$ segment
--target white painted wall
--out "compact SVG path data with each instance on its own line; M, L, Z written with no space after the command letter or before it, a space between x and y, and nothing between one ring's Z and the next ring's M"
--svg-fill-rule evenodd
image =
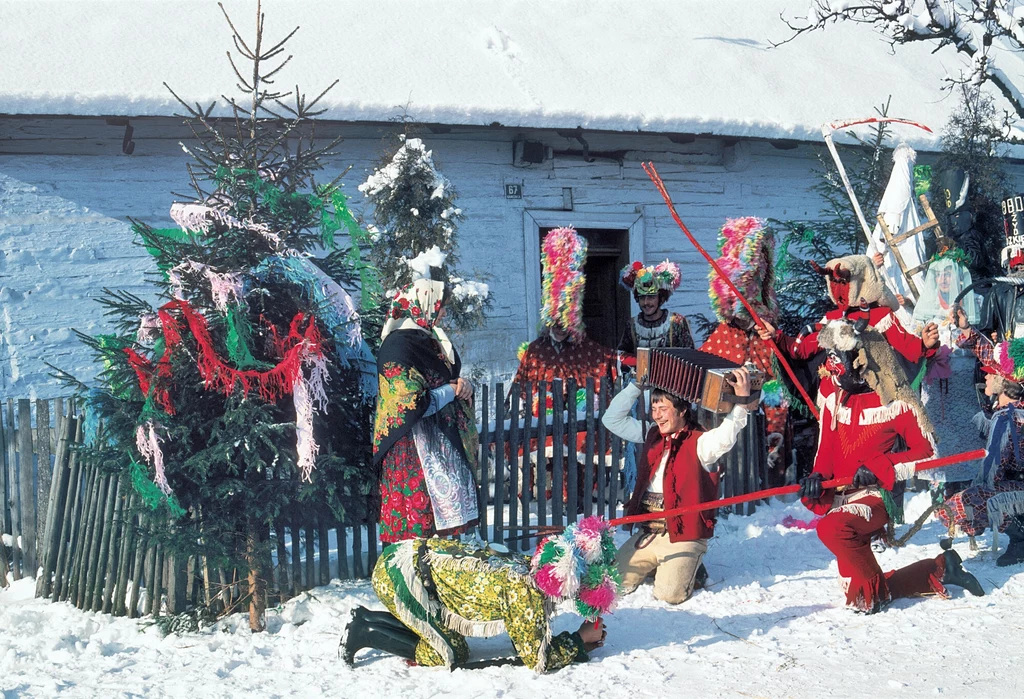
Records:
M462 266L487 274L496 301L486 328L455 339L467 363L481 367L490 377L506 377L515 369L515 347L534 336L536 273L527 274L527 260L537 260L530 223L586 226L602 220L631 222L634 238L641 237L648 262L669 258L681 264L684 281L669 306L683 314L710 313L707 298L707 265L677 229L660 197L639 166L642 160L655 160L688 227L709 250L714 250L717 231L727 217L746 215L799 219L814 218L820 203L808 189L817 181L817 147L806 145L782 152L765 142L742 141L726 147L720 139L703 139L681 146L660 135L585 134L592 151L622 151L621 160L602 159L586 164L579 156L557 156L541 165L514 167L512 141L521 131L497 129L420 135L433 150L436 164L460 192L458 202L466 217L460 231ZM70 328L95 335L107 326L95 298L105 285L152 297L144 275L155 270L144 250L133 244L127 216L158 226L171 225L167 212L175 191L187 192L186 161L176 139L186 137L179 124L167 119L134 120L136 148L132 156L120 154L122 130L99 120L0 120L0 397L45 397L67 393L48 376L45 360L88 380L96 368ZM355 210L363 206L356 189L382 153L382 138L391 125L342 127L346 139L325 175L353 167L345 179ZM579 150L579 143L548 130L526 134L558 151ZM523 199L505 199L505 183L522 183ZM572 189L573 210L563 211L563 189ZM1024 167L1012 165L1017 180L1024 183Z

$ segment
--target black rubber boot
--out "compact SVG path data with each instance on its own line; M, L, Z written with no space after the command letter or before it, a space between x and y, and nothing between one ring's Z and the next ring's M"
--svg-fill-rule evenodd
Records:
M398 629L368 621L353 612L353 616L346 629L346 634L343 643L343 659L346 664L353 667L355 654L363 648L377 649L396 656L410 660L415 660L415 650L420 638L408 628Z
M706 568L702 562L695 573L694 580L694 590L700 589L704 589L707 583L708 577L708 573Z
M384 627L393 628L400 631L407 631L409 630L402 621L387 611L381 611L371 610L362 606L357 606L352 612L353 616L368 624L380 627Z
M1004 567L1018 564L1024 562L1024 528L1021 527L1021 516L1012 516L1005 532L1009 537L1009 542L1005 551L996 561L997 567Z
M962 565L962 559L955 550L951 549L944 552L945 568L942 580L942 584L958 586L963 588L975 596L984 596L985 593L980 583L974 575L966 571Z

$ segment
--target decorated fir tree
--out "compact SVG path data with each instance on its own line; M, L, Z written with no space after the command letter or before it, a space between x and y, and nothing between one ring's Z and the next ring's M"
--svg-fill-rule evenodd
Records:
M196 140L182 146L192 159L187 168L194 193L170 207L176 228L160 229L133 220L137 240L154 256L158 302L154 304L124 292L105 290L102 301L114 322L115 333L83 338L104 366L89 396L89 412L103 423L93 444L94 455L113 472L130 472L139 503L167 525L165 548L187 555L201 554L212 564L247 571L251 629L262 631L272 547L272 522L286 512L337 520L347 509L364 508L369 490L370 424L375 382L374 360L362 338L356 306L344 288L365 274L356 252L339 246L342 234L359 232L335 180L319 183L316 176L337 142L321 144L314 133L318 99L274 90L274 77L287 61L283 40L268 47L260 12L254 38L245 38L233 25L236 53L231 59L242 95L226 100L231 119L214 119L214 106L184 105Z
M431 151L427 150L420 138L399 137L398 149L380 165L359 188L373 206L374 227L370 228L372 243L371 259L379 273L381 286L388 296L417 279L440 274L440 280L451 284L452 297L447 314L456 329L465 330L482 325L492 298L486 283L467 279L458 269L458 224L464 218L456 203L456 190L434 165Z

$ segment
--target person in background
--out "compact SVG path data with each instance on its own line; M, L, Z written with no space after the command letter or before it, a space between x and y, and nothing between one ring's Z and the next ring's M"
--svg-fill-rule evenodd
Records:
M664 307L673 292L680 285L681 277L678 265L667 260L652 266L644 266L640 261L635 261L623 269L620 275L622 285L632 291L641 313L630 318L617 349L626 355L635 355L637 348L694 348L694 343L686 316L668 310Z

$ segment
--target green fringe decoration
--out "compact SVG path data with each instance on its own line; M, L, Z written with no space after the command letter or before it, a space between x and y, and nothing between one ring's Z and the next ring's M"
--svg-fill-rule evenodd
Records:
M911 384L911 388L916 392L920 390L921 384L927 372L927 362L922 362L917 374L913 380Z
M110 384L111 394L116 398L123 401L131 399L133 383L117 380L114 362L114 357L124 358L123 350L132 343L114 334L99 334L95 338L103 354L102 361L105 374L110 377Z
M926 194L930 191L931 185L932 169L930 165L916 165L913 170L913 178L914 182L915 196L919 196L922 194Z
M937 253L930 258L928 264L941 260L951 260L959 264L964 267L968 267L973 264L973 257L965 251L959 248L950 248L941 253Z
M893 525L904 524L904 512L903 505L896 502L890 491L884 489L880 489L882 499L890 521Z
M227 327L226 344L230 359L235 366L240 369L266 368L266 365L255 358L249 349L252 341L252 327L238 305L233 305L228 311L226 318Z
M799 239L801 243L806 244L812 243L816 234L814 230L808 227L801 227L799 232L794 232L787 235L780 245L776 256L775 273L776 282L780 283L784 280L789 269L791 256L789 253L789 247L794 238Z
M146 507L151 510L158 510L162 502L166 504L173 517L183 517L186 513L173 495L167 496L159 488L148 476L146 468L131 458L130 473L133 487Z
M188 232L177 228L166 228L164 229L151 229L150 233L156 236L164 237L177 242L184 242L193 240L194 236ZM158 257L160 253L159 249L146 244L146 248L150 255L157 259L157 266L160 272L165 272L172 266L165 262L160 262Z

